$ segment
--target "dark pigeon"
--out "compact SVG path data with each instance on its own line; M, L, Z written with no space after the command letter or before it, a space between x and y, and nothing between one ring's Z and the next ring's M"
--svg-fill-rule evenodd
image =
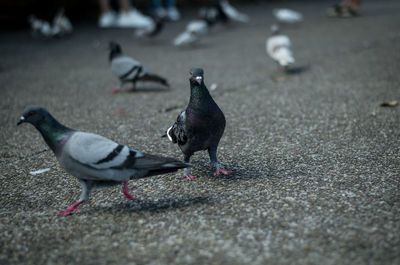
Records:
M54 118L49 113L46 109L38 106L29 106L25 110L18 123L18 125L25 122L31 123L42 135L46 143L54 153L61 167L80 180L82 187L82 193L78 201L56 215L68 215L73 212L80 212L76 207L89 199L90 192L93 187L109 186L123 183L123 187L122 191L127 199L136 200L128 191L128 180L133 179L144 178L150 176L173 172L179 169L188 167L190 165L171 158L160 157L143 153L139 151L117 143L100 135L73 130L61 124Z
M170 141L178 144L184 155L184 161L189 164L190 158L196 151L207 150L212 164L216 170L214 174L216 176L220 174L227 174L230 172L221 167L217 160L217 148L220 140L224 132L226 121L223 113L211 96L204 83L203 69L195 68L190 72L190 82L191 94L189 103L186 109L181 112L173 126L168 129L164 137L168 137ZM185 169L183 178L191 179L196 178L189 173L189 169Z
M159 83L169 88L169 85L166 79L162 77L152 73L147 69L139 62L130 57L123 54L121 48L119 44L115 42L110 42L110 53L109 58L111 65L111 69L114 74L120 79L120 86L110 92L115 93L119 92L124 84L129 82L133 84L132 90L136 90L136 82L141 81L150 81Z

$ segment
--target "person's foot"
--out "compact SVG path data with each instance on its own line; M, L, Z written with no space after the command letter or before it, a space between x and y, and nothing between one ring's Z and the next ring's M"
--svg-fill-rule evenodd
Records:
M142 14L141 14L138 10L134 9L129 12L124 12L119 15L116 21L116 26L119 27L126 28L130 27L135 28L142 28L149 27L153 23L152 19Z
M170 7L166 9L166 15L169 20L174 21L178 21L180 18L181 17L179 12L176 7Z
M109 12L102 14L99 18L98 22L98 26L101 28L107 28L115 26L116 21L116 17L115 13L111 12Z
M166 9L165 9L161 7L160 7L156 9L155 8L153 15L157 17L162 19L166 17L167 16L167 12Z

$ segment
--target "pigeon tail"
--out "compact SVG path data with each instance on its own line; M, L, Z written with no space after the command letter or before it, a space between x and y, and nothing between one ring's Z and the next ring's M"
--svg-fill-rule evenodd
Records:
M155 74L147 73L146 73L139 79L142 81L151 81L155 82L160 83L165 86L168 87L169 87L168 81L164 78Z
M187 168L191 166L189 163L187 163L176 161L178 162L172 162L166 163L156 168L154 168L150 169L148 174L147 175L147 176L151 176L163 174L177 171L178 170L183 168Z
M146 154L144 156L139 158L135 161L134 168L137 170L144 170L148 172L142 177L147 177L162 174L176 171L180 169L192 166L188 163L185 163L172 158L162 157Z

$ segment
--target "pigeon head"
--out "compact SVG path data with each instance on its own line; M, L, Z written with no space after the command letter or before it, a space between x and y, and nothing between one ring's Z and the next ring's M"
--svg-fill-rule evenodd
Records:
M37 126L44 121L49 114L47 110L39 106L28 106L24 111L17 125L19 125L26 122L30 123L35 126Z
M110 57L110 61L116 56L122 54L122 51L121 46L117 43L112 41L109 43Z
M203 83L204 79L204 74L203 69L199 68L192 68L190 72L190 82L193 84L201 85Z

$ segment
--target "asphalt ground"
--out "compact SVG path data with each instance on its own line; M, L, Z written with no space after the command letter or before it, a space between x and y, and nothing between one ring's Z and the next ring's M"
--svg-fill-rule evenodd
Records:
M69 37L46 41L32 38L27 31L3 32L0 36L0 171L0 264L400 264L400 212L399 169L400 107L380 107L382 102L400 99L400 1L362 1L362 16L349 19L328 18L325 12L331 1L237 3L238 9L250 15L251 23L218 26L193 47L175 48L170 43L196 12L195 8L181 10L185 17L181 22L170 24L155 40L142 40L135 37L132 30L102 30L95 27L95 22L75 22L75 33ZM78 199L81 189L78 181L60 168L57 161L33 126L16 124L24 108L31 104L43 105L63 124L79 130L97 133L148 153L183 158L180 150L161 136L187 104L189 96L188 72L193 65L204 68L206 85L217 84L211 93L225 114L228 124L219 148L219 161L234 173L228 176L214 177L206 152L199 152L192 158L194 181L178 180L182 172L129 182L137 188L131 193L140 201L128 201L122 195L121 186L94 190L89 201L81 206L82 212L65 217L54 215ZM302 12L305 18L301 24L285 26L281 30L291 38L297 66L306 68L300 73L286 76L284 81L276 82L270 78L277 66L265 54L265 40L274 21L270 11L277 7L288 7ZM107 45L111 39L120 42L124 51L137 59L150 69L168 78L172 88L168 90L142 83L138 92L107 93L119 83L109 71ZM49 167L48 172L33 176L28 172Z

